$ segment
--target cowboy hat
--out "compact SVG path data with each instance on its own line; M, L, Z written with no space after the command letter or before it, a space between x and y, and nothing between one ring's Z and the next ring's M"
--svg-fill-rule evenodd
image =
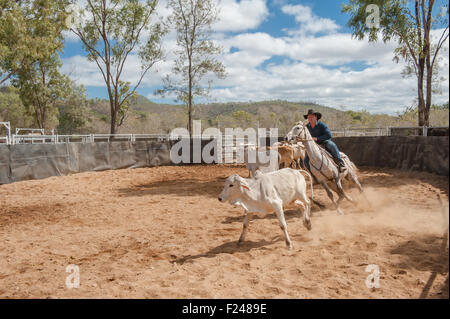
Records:
M309 114L310 115L312 114L317 116L317 120L319 120L321 117L322 116L321 113L317 112L316 113L313 109L309 109L307 114L303 116L306 120Z

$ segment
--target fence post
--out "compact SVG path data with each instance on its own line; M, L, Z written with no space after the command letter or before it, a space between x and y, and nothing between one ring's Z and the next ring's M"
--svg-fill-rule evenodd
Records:
M423 126L423 136L427 136L427 126Z

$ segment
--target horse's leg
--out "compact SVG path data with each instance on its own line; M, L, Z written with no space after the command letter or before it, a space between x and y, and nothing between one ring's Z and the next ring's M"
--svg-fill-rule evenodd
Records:
M356 204L356 202L348 195L347 195L342 186L342 183L340 178L339 177L334 181L336 181L336 185L338 190L339 198L338 202L339 202L343 199L341 198L344 197L349 201L354 204Z
M333 194L330 189L328 185L327 185L325 181L322 181L321 183L322 187L326 190L328 196L335 206L336 210L337 210L338 214L343 215L343 212L340 210L339 205L335 200Z
M356 185L364 199L367 203L370 209L372 206L364 191L364 190L358 179L356 174L353 170L349 170L348 172L347 179L348 180L352 183Z
M297 168L297 164L295 160L292 160L290 166L291 168L296 169Z
M371 210L372 208L372 206L369 200L366 195L362 186L358 180L356 176L357 175L351 174L350 176L351 180L358 188L361 194Z
M307 169L303 167L301 158L300 157L297 161L297 165L299 169L305 169L305 170Z

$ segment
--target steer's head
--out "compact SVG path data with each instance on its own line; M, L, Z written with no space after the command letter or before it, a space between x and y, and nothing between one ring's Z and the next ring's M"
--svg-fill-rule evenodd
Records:
M243 178L236 174L234 174L226 179L224 187L221 193L218 198L219 201L224 202L228 201L232 204L237 202L241 196L244 190L249 190L249 186Z

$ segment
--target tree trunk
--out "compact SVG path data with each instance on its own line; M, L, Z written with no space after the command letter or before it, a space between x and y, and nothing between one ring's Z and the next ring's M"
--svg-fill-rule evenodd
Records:
M111 112L111 119L110 130L110 134L116 134L116 127L117 115L116 108L114 106L114 102L112 101L110 102Z
M188 122L188 127L190 138L191 139L193 138L192 133L193 128L192 111L192 77L191 62L189 59L189 83L188 102L188 118L189 124Z
M424 71L425 67L424 62L425 62L423 57L419 59L418 80L418 121L419 126L424 126L425 124L425 104L423 88L424 76Z
M428 65L428 60L427 63L427 68L426 89L426 97L425 106L424 121L424 125L426 126L430 126L429 121L429 117L431 108L432 92L432 73L431 66Z
M431 107L432 91L432 78L433 72L431 62L431 44L430 40L431 24L431 19L432 19L431 15L433 7L434 0L430 0L427 15L424 22L424 48L423 50L426 62L426 99L425 104L424 125L429 127L429 115Z

